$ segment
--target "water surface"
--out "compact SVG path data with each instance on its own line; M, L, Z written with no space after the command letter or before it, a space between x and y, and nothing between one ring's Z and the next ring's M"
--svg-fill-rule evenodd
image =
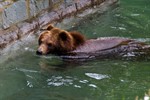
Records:
M4 53L3 55L7 55L3 58L1 56L0 71L0 100L143 100L150 97L150 62L148 59L134 60L115 60L109 59L99 60L99 59L77 63L78 62L66 62L62 61L59 57L53 56L36 56L35 52L37 48L37 39L32 41L24 44L16 44L15 48L11 47L12 51L7 54ZM78 23L72 28L69 30L77 30L84 34L89 38L105 37L114 36L133 38L150 43L150 14L149 16L150 8L150 0L120 0L118 6L114 6L110 7L108 11L103 13L99 11L94 14L90 15L83 20Z

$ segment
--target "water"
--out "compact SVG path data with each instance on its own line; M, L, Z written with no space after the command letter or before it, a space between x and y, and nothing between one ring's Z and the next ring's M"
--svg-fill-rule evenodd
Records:
M11 51L8 53L4 53L1 58L0 67L0 100L148 100L150 96L150 64L149 60L145 59L137 60L111 60L107 59L101 60L95 60L84 62L76 63L78 62L66 62L62 61L59 57L51 56L36 56L35 52L37 48L37 37L36 39L27 43L17 43L15 47L10 47ZM95 38L105 36L116 36L133 38L150 43L150 18L149 14L150 10L149 0L120 0L119 6L110 7L108 11L104 13L98 12L85 18L85 19L79 22L83 23L76 23L77 27L76 26L72 28L81 32L85 34L89 38Z

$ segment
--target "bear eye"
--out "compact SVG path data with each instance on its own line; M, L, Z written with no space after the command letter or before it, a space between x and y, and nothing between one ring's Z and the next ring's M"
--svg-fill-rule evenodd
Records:
M50 47L53 45L50 43L47 44L49 48Z

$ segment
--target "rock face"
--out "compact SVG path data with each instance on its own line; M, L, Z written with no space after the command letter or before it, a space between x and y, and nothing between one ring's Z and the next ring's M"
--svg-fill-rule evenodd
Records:
M26 19L27 18L27 14L22 12L26 12L26 5L24 0L21 0L16 3L14 3L9 7L5 8L2 12L2 27L5 29L9 27L13 24L21 21Z
M85 9L85 8L92 7L95 5L99 5L103 3L107 3L107 6L112 4L118 1L119 0L0 0L0 48L4 48L5 47L9 44L19 39L24 36L29 34L34 33L42 27L44 27L43 26L56 21L60 21L66 17Z
M1 15L0 19L2 20L0 24L1 24L1 28L5 29L10 27L12 25L25 20L27 19L31 19L29 18L34 17L43 10L46 9L50 8L51 5L49 4L51 3L50 0L19 0L15 2L11 1L13 2L8 2L8 4L5 0L5 2L2 2L3 6L2 5L0 6L1 10L0 13L1 11L0 17ZM6 2L7 4L7 5L5 4Z

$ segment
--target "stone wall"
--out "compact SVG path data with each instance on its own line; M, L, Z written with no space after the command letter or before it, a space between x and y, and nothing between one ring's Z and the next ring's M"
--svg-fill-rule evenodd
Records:
M34 33L38 30L45 25L46 25L55 21L60 21L65 18L65 17L70 16L73 14L77 14L80 11L90 7L95 7L93 6L99 5L104 2L107 2L108 4L112 4L118 1L116 0L0 0L0 48L3 48L9 44L15 41L28 34Z
M1 2L5 4L2 5L1 3L0 17L0 27L4 29L8 28L12 25L25 20L28 19L29 19L36 16L38 14L43 10L49 8L50 8L51 4L50 6L51 0L19 0L15 2L13 2L13 1L9 3L9 1L7 5L4 3L5 2L7 1Z
M43 10L60 9L62 12L62 8L64 10L70 10L71 13L70 7L72 10L74 6L74 10L80 10L81 8L91 4L91 6L94 5L94 2L100 3L106 0L0 0L0 28L2 29L6 29L15 24L23 21L29 19L33 18L40 14ZM60 10L59 12L55 12L57 13L61 13ZM58 16L61 17L61 16L62 15ZM67 9L64 9L65 8Z

